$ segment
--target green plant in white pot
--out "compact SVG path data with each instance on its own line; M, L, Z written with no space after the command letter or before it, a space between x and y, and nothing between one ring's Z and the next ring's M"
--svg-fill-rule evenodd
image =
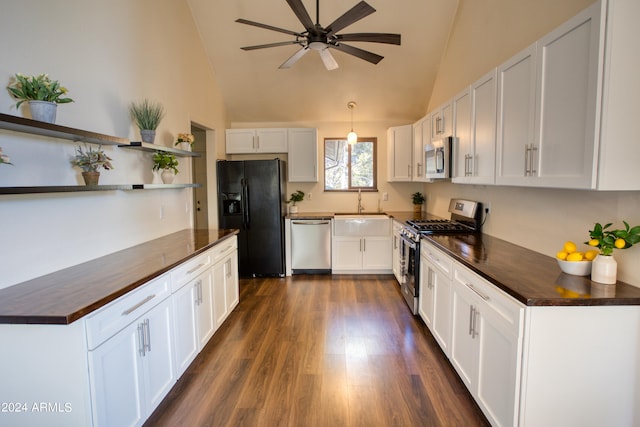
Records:
M179 173L178 166L178 161L175 155L165 152L161 151L157 151L153 156L153 161L154 163L152 168L154 172L161 171L161 177L162 181L166 184L170 184L173 182L175 175Z
M100 173L97 169L102 168L106 170L114 169L111 163L112 159L105 154L100 145L95 151L92 147L87 148L85 144L84 150L82 146L77 146L75 156L71 162L71 164L78 167L83 170L82 175L86 185L98 185Z
M286 202L288 203L292 203L289 210L290 213L296 213L298 212L298 208L296 205L296 203L304 200L304 197L305 193L299 190L295 191L297 192L291 194L290 199Z
M164 108L162 104L145 99L141 102L137 103L135 102L131 103L129 110L132 118L140 130L141 138L143 142L152 143L154 142L157 127L164 116Z
M20 73L15 74L7 88L12 97L19 100L16 104L17 109L26 101L29 105L32 119L49 123L55 123L57 104L74 102L71 98L64 97L68 91L65 87L61 86L57 80L51 80L47 74L40 74L36 76L26 76Z

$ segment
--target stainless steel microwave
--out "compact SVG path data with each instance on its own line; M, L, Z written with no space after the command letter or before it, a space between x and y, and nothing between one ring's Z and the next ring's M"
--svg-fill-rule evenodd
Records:
M446 137L439 140L433 140L430 144L426 144L424 148L425 164L425 175L427 179L445 179L451 177L453 144L455 139L454 137Z

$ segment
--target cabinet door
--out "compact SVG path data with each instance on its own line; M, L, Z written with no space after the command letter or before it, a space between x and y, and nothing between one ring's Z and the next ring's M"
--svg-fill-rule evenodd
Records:
M255 129L226 129L226 153L230 154L237 153L252 153L256 151Z
M197 333L197 318L196 313L198 301L198 290L193 282L192 282L173 294L174 318L175 343L174 347L177 375L180 376L195 358L199 351Z
M432 321L432 332L445 354L449 355L450 351L451 309L451 279L437 268L433 270L432 279L433 306Z
M472 173L469 169L470 163L468 160L473 151L471 136L471 95L468 88L453 98L454 124L454 128L453 132L455 137L453 149L453 166L452 177L454 182L463 182Z
M431 119L429 115L413 125L413 153L412 157L413 163L412 169L413 175L413 181L422 182L427 182L425 166L425 140L430 141L430 125Z
M226 301L227 315L239 304L239 290L238 269L237 252L233 252L227 259L224 264L225 270L225 285L226 289L225 291Z
M453 116L452 111L452 102L447 102L434 111L431 116L431 140L438 140L448 136L453 136L453 131L452 120Z
M338 237L334 235L332 238L332 270L349 270L353 271L362 269L362 242L360 237Z
M89 360L93 417L96 427L125 426L140 426L146 418L146 410L143 403L141 377L142 364L140 353L142 349L142 336L141 323L134 322L117 334L89 353Z
M211 268L213 269L208 270L198 278L196 284L199 288L199 302L197 308L197 317L198 335L199 349L202 349L213 335L217 327L216 320L214 314L214 287L213 278L215 267Z
M287 128L262 128L256 130L257 141L256 142L256 151L262 153L288 153L287 132Z
M532 45L509 60L498 68L498 96L496 184L507 185L527 185L531 180L535 172L534 159L537 164L534 154L537 150L537 145L534 145L534 130L536 75L536 46Z
M288 182L318 182L317 151L317 129L288 129Z
M473 151L471 159L471 169L472 175L469 180L470 183L483 184L493 184L495 181L495 158L496 140L495 136L496 122L496 69L484 76L471 86L472 114L471 132L473 147Z
M597 115L599 47L600 21L600 9L597 5L589 8L538 41L538 74L537 79L539 86L537 100L538 107L536 120L537 166L538 185L552 187L591 188L593 184L596 125L600 119Z
M462 381L472 394L474 393L475 380L477 373L478 339L475 339L473 327L476 320L477 307L478 303L472 294L467 290L465 286L454 279L451 294L452 301L451 308L451 337L450 360L455 369L458 373Z
M156 408L171 389L176 381L176 374L173 351L173 335L172 322L173 312L170 298L165 300L142 317L145 323L146 343L146 349L143 358L143 380L146 411L148 415Z
M420 264L421 266L420 271L420 275L418 307L418 313L429 329L429 330L433 332L433 320L434 294L433 277L435 273L433 266L429 264L427 258L421 255Z
M392 266L392 255L391 251L392 245L392 240L390 236L382 237L374 237L368 236L362 238L363 251L362 262L362 268L365 270L391 270Z
M412 139L413 129L411 125L402 126L389 128L387 134L388 158L388 181L396 181L400 182L411 181L412 175L411 166L412 168L412 154L413 148Z
M227 307L225 267L225 262L220 260L213 268L213 309L216 327L222 324L227 315Z
M393 243L392 252L393 250L392 259L392 267L393 273L398 282L402 283L401 269L400 262L400 230L402 229L402 225L394 220L393 225Z

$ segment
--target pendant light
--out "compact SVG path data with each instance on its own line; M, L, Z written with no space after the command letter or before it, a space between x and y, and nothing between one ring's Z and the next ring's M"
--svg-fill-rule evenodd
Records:
M347 140L348 144L352 145L356 143L357 143L358 137L356 133L353 129L353 109L357 106L356 102L352 101L349 101L347 105L347 106L351 112L351 130L348 134L347 136Z

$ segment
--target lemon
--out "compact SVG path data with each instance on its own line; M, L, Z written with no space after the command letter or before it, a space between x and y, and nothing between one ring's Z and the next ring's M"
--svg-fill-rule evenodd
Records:
M575 243L571 241L567 241L564 245L564 251L568 253L569 254L576 252L577 248L576 244Z
M569 253L566 258L567 261L582 261L584 257L584 254L580 252L571 252L573 253Z
M584 255L584 258L589 261L594 259L599 253L599 251L595 250L589 250L591 251L587 251Z
M599 245L599 243L600 243L598 239L591 239L588 243L589 245L594 247Z
M615 247L621 249L625 247L626 246L626 242L624 239L620 238L618 238L617 240L616 238L615 244L614 242Z
M557 258L561 260L565 260L567 257L567 252L563 251L559 251L556 255Z

